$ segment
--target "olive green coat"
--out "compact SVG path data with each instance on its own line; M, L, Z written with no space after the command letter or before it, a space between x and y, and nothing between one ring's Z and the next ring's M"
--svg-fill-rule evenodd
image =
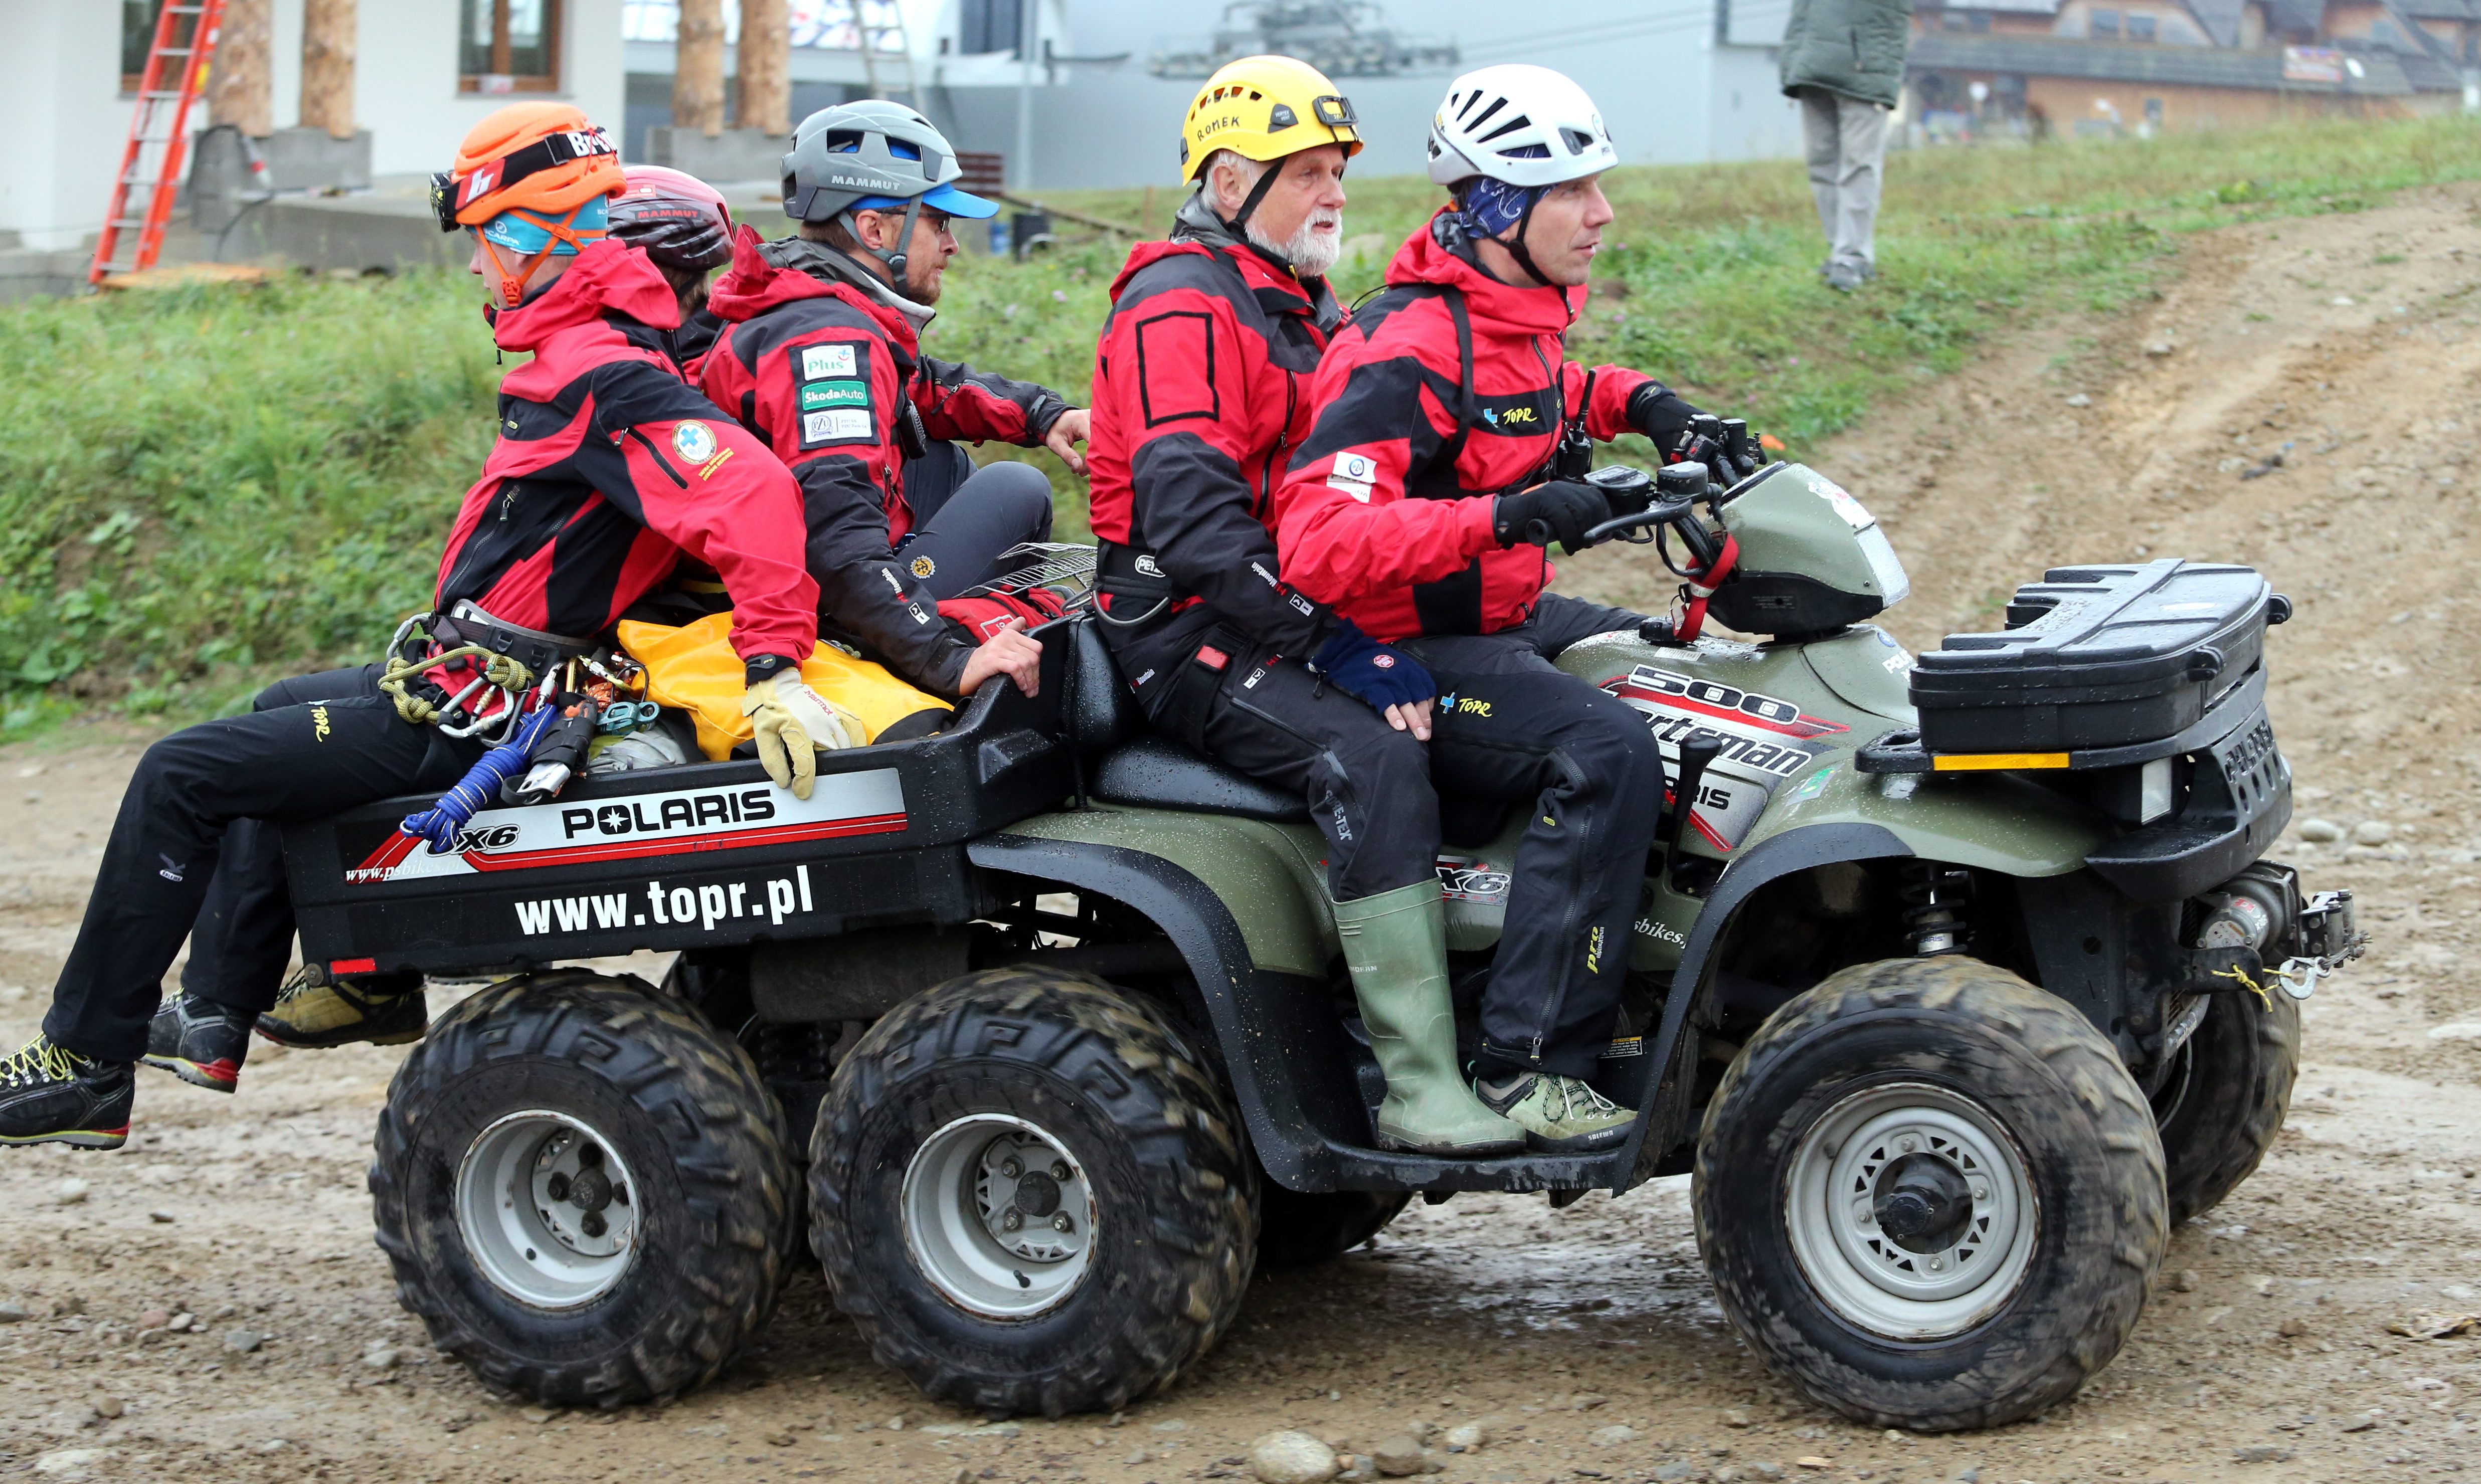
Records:
M1909 37L1910 0L1794 0L1784 37L1781 65L1782 88L1789 94L1804 88L1815 88L1892 108L1899 101Z

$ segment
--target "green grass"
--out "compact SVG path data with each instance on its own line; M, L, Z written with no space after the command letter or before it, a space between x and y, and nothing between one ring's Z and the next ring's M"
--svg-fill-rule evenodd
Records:
M426 603L442 535L487 446L498 366L464 276L418 273L391 281L317 279L32 304L0 314L0 362L19 369L0 384L0 738L97 707L175 719L231 705L270 674L372 655L397 618ZM1861 418L1884 396L1956 368L1975 344L2037 314L2125 303L2175 270L2179 235L2232 221L2376 206L2397 188L2481 177L2481 128L2447 118L2377 124L2336 122L2139 143L1922 151L1891 158L1878 281L1854 297L1832 295L1815 277L1821 249L1801 167L1789 162L1616 170L1607 185L1617 212L1592 311L1571 338L1579 357L1637 365L1803 449ZM971 256L956 263L928 351L1084 393L1097 325L1125 246L1098 234L1024 266ZM1346 232L1371 248L1336 273L1347 300L1378 284L1385 259L1440 197L1424 180L1354 180ZM1057 204L1132 222L1146 213L1141 192L1054 194ZM1045 456L985 449L982 456L1030 456L1053 475L1066 534L1084 534L1083 486ZM1175 197L1160 192L1150 224L1166 223Z

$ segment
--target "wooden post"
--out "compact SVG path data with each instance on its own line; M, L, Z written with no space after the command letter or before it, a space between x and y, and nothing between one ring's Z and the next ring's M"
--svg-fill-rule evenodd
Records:
M720 135L724 117L722 0L680 0L672 109L674 129L696 129L710 139Z
M300 126L324 129L334 139L349 140L354 135L354 76L356 52L357 0L303 0Z
M738 127L778 137L790 134L789 42L790 17L788 0L739 0L740 12Z
M271 0L229 0L224 9L209 78L209 105L212 123L236 125L245 136L261 140L272 134L272 32Z

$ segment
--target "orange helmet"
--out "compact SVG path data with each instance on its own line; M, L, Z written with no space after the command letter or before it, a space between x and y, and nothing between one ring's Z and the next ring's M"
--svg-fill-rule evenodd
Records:
M626 189L618 151L607 135L573 105L546 102L514 104L495 111L475 126L461 142L454 168L431 177L431 204L443 232L472 227L500 270L502 298L511 307L520 301L525 284L547 255L579 250L585 240L604 236L603 200ZM525 255L516 271L500 262L500 246Z

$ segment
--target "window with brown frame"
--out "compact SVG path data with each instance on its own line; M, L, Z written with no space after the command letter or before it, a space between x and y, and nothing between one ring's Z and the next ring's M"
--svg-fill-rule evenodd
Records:
M151 47L160 9L165 0L122 0L120 34L120 93L135 94L139 87Z
M559 91L559 51L562 0L459 0L459 91L486 93L549 92Z

